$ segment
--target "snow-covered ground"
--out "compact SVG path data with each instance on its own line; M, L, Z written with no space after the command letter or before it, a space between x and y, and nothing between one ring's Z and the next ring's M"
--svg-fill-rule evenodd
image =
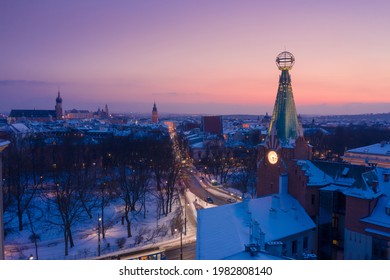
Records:
M171 222L178 214L179 208L186 205L186 214L195 217L191 220L196 222L197 212L196 207L206 208L217 206L204 201L186 189L185 198L181 197L175 204L171 213L166 216L162 215L157 220L157 199L150 194L147 204L147 210L145 219L143 211L133 215L132 224L132 237L128 239L126 221L122 221L122 214L123 201L119 198L112 202L110 206L105 209L105 226L108 226L104 240L101 233L100 251L102 256L123 252L134 251L158 246L163 248L167 248L178 245L180 241L180 232L172 232ZM59 225L59 216L53 215L54 209L38 195L32 202L32 217L34 230L39 237L38 246L38 258L59 260L66 259L92 259L98 257L98 217L100 213L100 208L94 208L91 220L87 217L82 218L72 229L75 246L69 249L69 254L65 257L65 246L63 232ZM37 258L35 245L31 239L32 231L27 215L23 216L24 227L23 231L18 231L18 221L16 215L6 212L5 217L7 232L5 240L5 258L9 260ZM202 186L215 195L226 198L235 198L239 202L242 195L238 190L214 187L208 180L201 182ZM187 217L187 233L183 238L183 244L196 241L196 224ZM120 239L124 240L124 245L119 248L118 244ZM184 213L181 218L184 219Z
M180 239L180 233L177 232L172 234L170 222L175 216L176 209L180 208L180 202L176 203L172 212L165 217L163 215L157 220L157 204L154 198L148 201L146 217L145 219L143 210L134 216L132 223L132 238L127 238L126 220L122 225L121 204L121 200L118 199L109 206L105 211L105 220L106 224L110 223L111 227L107 229L105 239L101 239L101 256L112 252L142 248L156 246L163 244L167 246ZM94 210L92 219L83 219L76 225L72 228L75 246L69 249L69 255L65 257L64 240L63 233L60 227L52 224L53 220L52 211L46 208L48 206L37 198L34 202L34 221L33 226L36 233L41 238L38 242L38 259L90 259L98 256L98 219L99 209ZM17 219L6 212L5 217L6 221L12 220L7 225L12 228L12 233L7 234L5 241L5 255L6 259L27 259L31 256L36 258L35 245L29 238L32 233L27 216L24 217L24 231L18 231ZM192 225L187 225L188 233L183 241L190 242L194 240L196 233L196 228ZM118 248L118 240L125 238L125 243L122 248ZM196 199L189 196L188 201L193 201ZM196 211L192 205L192 212Z

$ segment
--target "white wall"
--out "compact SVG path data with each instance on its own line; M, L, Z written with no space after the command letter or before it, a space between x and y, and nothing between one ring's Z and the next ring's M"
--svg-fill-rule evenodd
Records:
M345 229L344 240L344 259L349 260L357 260L372 259L372 237L368 235L363 234Z

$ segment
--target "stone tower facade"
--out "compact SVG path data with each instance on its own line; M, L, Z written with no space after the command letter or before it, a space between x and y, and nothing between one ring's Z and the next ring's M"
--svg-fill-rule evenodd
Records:
M56 110L56 119L58 120L62 119L63 115L62 103L62 99L60 95L60 91L58 91L58 95L56 99L55 112Z
M264 143L260 145L258 150L257 173L257 196L263 196L279 192L279 179L281 174L287 174L289 187L293 188L291 180L294 176L290 173L295 172L297 160L311 159L312 150L310 145L308 145L304 138L301 124L299 123L294 100L289 70L291 70L295 60L294 56L288 52L282 52L276 59L277 66L282 72L279 78L279 82L277 95L267 137Z
M152 122L156 124L158 123L158 113L155 101L154 104L152 111Z

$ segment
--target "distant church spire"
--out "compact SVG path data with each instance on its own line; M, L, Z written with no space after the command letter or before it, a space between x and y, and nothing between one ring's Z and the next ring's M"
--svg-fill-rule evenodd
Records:
M58 90L58 95L56 99L55 112L56 110L56 119L58 120L62 119L63 114L62 105L62 99L60 95L60 90Z
M154 104L152 111L152 122L154 123L158 123L158 113L155 101Z
M276 63L278 67L282 72L279 79L279 85L273 112L269 128L269 135L272 130L275 129L278 138L282 144L288 144L290 140L295 141L299 135L299 125L293 94L291 83L291 78L289 72L294 64L295 60L294 56L290 52L284 51L277 56Z

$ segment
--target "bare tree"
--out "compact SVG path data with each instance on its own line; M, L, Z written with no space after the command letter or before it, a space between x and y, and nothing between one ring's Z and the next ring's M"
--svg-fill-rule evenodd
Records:
M80 173L82 172L78 163L79 155L77 148L77 142L74 138L70 137L68 138L64 138L64 141L60 147L56 147L53 151L55 156L59 163L53 163L53 171L54 191L46 197L49 204L54 204L57 211L53 212L54 219L52 219L48 222L58 225L62 228L63 232L65 247L65 256L69 255L69 248L74 247L74 241L72 233L72 227L78 222L84 218L85 210L84 203L80 198ZM55 218L57 215L58 219Z
M256 165L257 152L255 148L247 148L244 152L239 154L235 158L236 165L235 170L236 175L235 178L239 188L243 193L247 193L251 190L253 195L254 195L253 191L255 190Z
M38 184L34 184L31 169L31 159L29 151L29 147L25 140L25 139L15 137L12 141L7 153L7 168L6 173L7 179L6 183L8 184L7 193L8 200L7 201L12 203L6 208L10 211L15 211L18 218L18 225L19 231L23 231L23 215L28 208L37 190Z
M39 259L38 250L38 241L40 241L40 235L36 233L34 226L33 218L33 214L31 210L29 208L27 211L27 216L29 221L31 233L30 238L29 236L30 241L34 243L35 249L35 256L37 260Z
M124 217L126 221L127 225L127 233L128 237L132 237L131 225L132 217L141 211L142 207L142 202L146 193L146 187L147 187L149 178L145 168L140 164L129 168L125 166L120 166L119 185L121 192L120 196L124 203Z
M104 175L106 175L101 178L101 180L99 184L99 192L98 196L100 201L99 203L101 220L102 234L102 238L105 239L106 230L109 228L110 223L106 223L105 210L108 206L109 207L113 200L118 197L117 183L115 179L111 176L109 174L105 168L104 170Z
M233 156L231 151L225 147L223 143L219 140L215 140L209 142L206 149L207 157L203 159L203 163L205 167L205 173L209 173L215 176L216 179L220 181L221 184L226 183L228 173L234 169L235 163Z
M178 199L177 184L179 178L181 174L181 164L180 157L176 158L172 144L173 144L169 138L161 139L157 141L150 143L150 147L152 156L153 170L155 176L156 190L156 196L158 197L160 209L163 215L167 216L172 210L172 206L175 200Z

